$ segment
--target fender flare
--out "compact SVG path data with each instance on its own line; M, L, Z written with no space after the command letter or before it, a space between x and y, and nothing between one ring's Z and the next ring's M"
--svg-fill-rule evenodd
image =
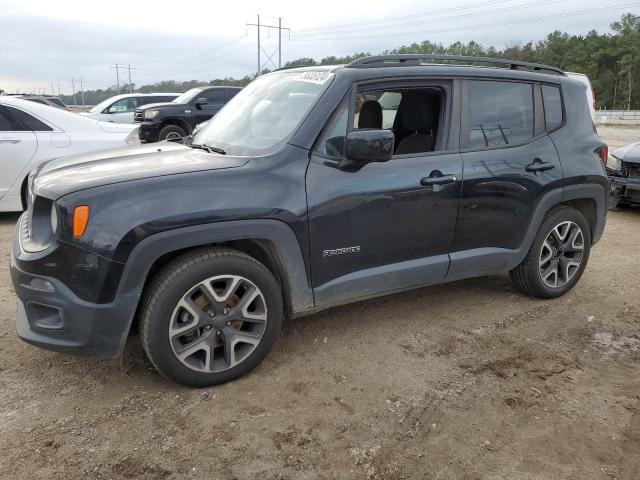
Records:
M250 220L226 221L173 229L155 234L143 240L134 247L127 259L116 296L136 294L140 296L149 272L155 261L162 256L179 250L204 246L215 243L245 239L270 241L274 245L279 261L283 268L289 284L290 300L293 312L300 312L312 309L315 305L301 249L296 236L288 225L278 220L257 219Z

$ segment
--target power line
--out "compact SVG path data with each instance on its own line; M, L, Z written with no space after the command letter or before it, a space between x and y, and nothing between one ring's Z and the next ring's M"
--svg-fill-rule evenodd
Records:
M128 70L129 84L128 83L129 89L129 93L133 93L133 87L131 77L131 70L136 70L136 68L135 68L130 65L125 66L116 64L115 66L111 66L110 68L115 69L116 74L117 86L117 94L120 94L120 87L119 70L121 69Z
M476 12L472 14L474 18L482 16L491 15L526 9L560 3L565 3L570 0L542 0L537 2L521 4L499 9L495 9ZM299 35L294 31L294 39L301 38L309 38L313 37L326 36L331 33L335 36L340 36L344 34L355 32L356 33L363 33L368 30L373 29L380 30L378 29L392 28L397 29L398 25L389 24L385 25L377 25L369 27L365 26L333 33L329 30L323 33L316 33ZM405 27L430 23L442 22L442 18L428 18L430 19L417 20L409 22L404 22L402 26ZM447 21L455 20L469 17L470 13L460 13L462 14L451 16L447 16Z
M562 18L622 9L631 7L640 6L640 2L633 2L633 3L613 5L600 8L575 11L536 17L530 17L523 19L512 20L460 27L451 27L427 31L423 30L400 32L396 32L389 34L382 34L376 35L376 38L395 37L413 35L427 35L456 31L475 30L484 28L502 26L520 24L555 18ZM321 40L335 40L335 36L327 38L319 37L307 40L304 39L300 40L293 38L292 41L301 42L313 42ZM340 37L340 40L351 39L371 39L370 35L356 35Z
M281 16L278 19L278 26L262 24L260 22L260 15L257 15L257 24L246 23L246 27L257 27L257 76L259 76L264 66L270 63L276 68L276 64L272 59L277 50L278 55L278 63L277 68L281 68L282 40L282 30L288 31L290 36L290 29L282 26ZM278 49L270 54L261 46L261 30L262 28L278 30ZM268 57L264 64L261 61L261 51Z
M370 25L380 23L386 23L394 21L401 21L418 17L427 16L431 17L438 14L447 13L454 11L469 10L480 7L510 2L516 0L489 0L468 5L456 7L452 7L438 10L427 11L408 15L393 17L377 20L372 20L338 25L297 30L294 33L302 33L320 31L333 31L365 25Z
M181 61L173 64L169 64L169 68L166 66L159 69L153 69L148 72L152 74L162 73L168 71L174 71L178 68L191 63L199 61L200 59L209 55L214 54L218 55L220 51L233 44L245 38L245 35L240 37L234 38L217 46L215 50L212 49L198 54L193 57L181 60Z

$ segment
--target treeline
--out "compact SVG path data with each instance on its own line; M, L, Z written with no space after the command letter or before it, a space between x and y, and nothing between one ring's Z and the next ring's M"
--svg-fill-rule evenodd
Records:
M237 79L232 78L216 79L208 81L193 80L185 81L176 81L172 80L164 81L139 87L132 85L131 91L142 93L159 93L170 92L181 93L198 86L212 85L245 86L255 78L255 75ZM88 90L84 91L84 105L95 105L108 98L118 94L117 85L104 89ZM68 105L82 105L82 96L80 92L76 92L75 99L73 95L62 95L60 98ZM119 94L129 93L130 89L128 84L124 84L120 86Z
M543 40L536 43L512 44L501 50L491 46L485 46L473 41L467 43L457 42L447 46L427 40L381 52L385 54L399 54L412 53L487 56L547 64L559 67L566 71L584 73L588 75L597 94L598 108L623 108L640 109L640 15L626 14L611 25L612 33L602 34L592 30L585 35L572 35L557 31L550 34ZM204 82L193 80L187 82L165 81L140 87L137 92L182 92L199 85L225 85L244 86L256 77L252 75L240 79L226 78ZM371 53L362 52L342 57L328 56L320 60L304 57L287 63L284 67L343 64ZM116 93L113 87L107 90L85 91L85 104L94 104ZM68 103L74 103L71 97L67 96L62 99Z

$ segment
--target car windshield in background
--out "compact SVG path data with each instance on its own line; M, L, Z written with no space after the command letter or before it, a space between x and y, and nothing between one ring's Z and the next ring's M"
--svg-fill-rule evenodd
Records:
M246 155L267 154L270 149L288 140L291 135L315 102L324 91L334 77L334 73L314 71L299 72L291 71L271 74L260 77L242 90L195 136L193 143L224 149L230 155Z
M201 93L202 89L196 87L191 89L172 100L173 103L185 104L188 103L200 93Z
M106 108L113 103L113 97L111 97L99 103L93 107L89 110L90 113L101 112Z

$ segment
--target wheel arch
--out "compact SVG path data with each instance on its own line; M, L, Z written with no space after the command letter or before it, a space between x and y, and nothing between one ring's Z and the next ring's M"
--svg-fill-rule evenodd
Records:
M170 125L174 125L184 129L187 134L191 133L192 129L191 125L185 120L180 118L174 117L168 117L162 121L159 129L157 130L159 131L163 128Z
M133 325L144 293L154 275L174 258L191 250L209 246L234 248L247 254L263 264L274 276L281 286L286 315L293 315L314 308L314 299L301 248L295 235L289 226L277 220L241 220L186 227L156 234L144 240L133 249L127 260L119 286L117 296L136 296L136 311L130 320Z
M446 281L451 281L478 276L491 275L507 272L519 265L525 258L546 215L555 208L562 206L569 206L578 210L592 223L591 237L593 245L601 238L606 219L607 205L606 197L608 193L603 185L596 183L585 183L587 184L572 185L554 189L549 191L540 199L532 216L528 227L518 248L514 249L492 248L481 248L458 252L451 252L450 257L450 266L446 276Z

